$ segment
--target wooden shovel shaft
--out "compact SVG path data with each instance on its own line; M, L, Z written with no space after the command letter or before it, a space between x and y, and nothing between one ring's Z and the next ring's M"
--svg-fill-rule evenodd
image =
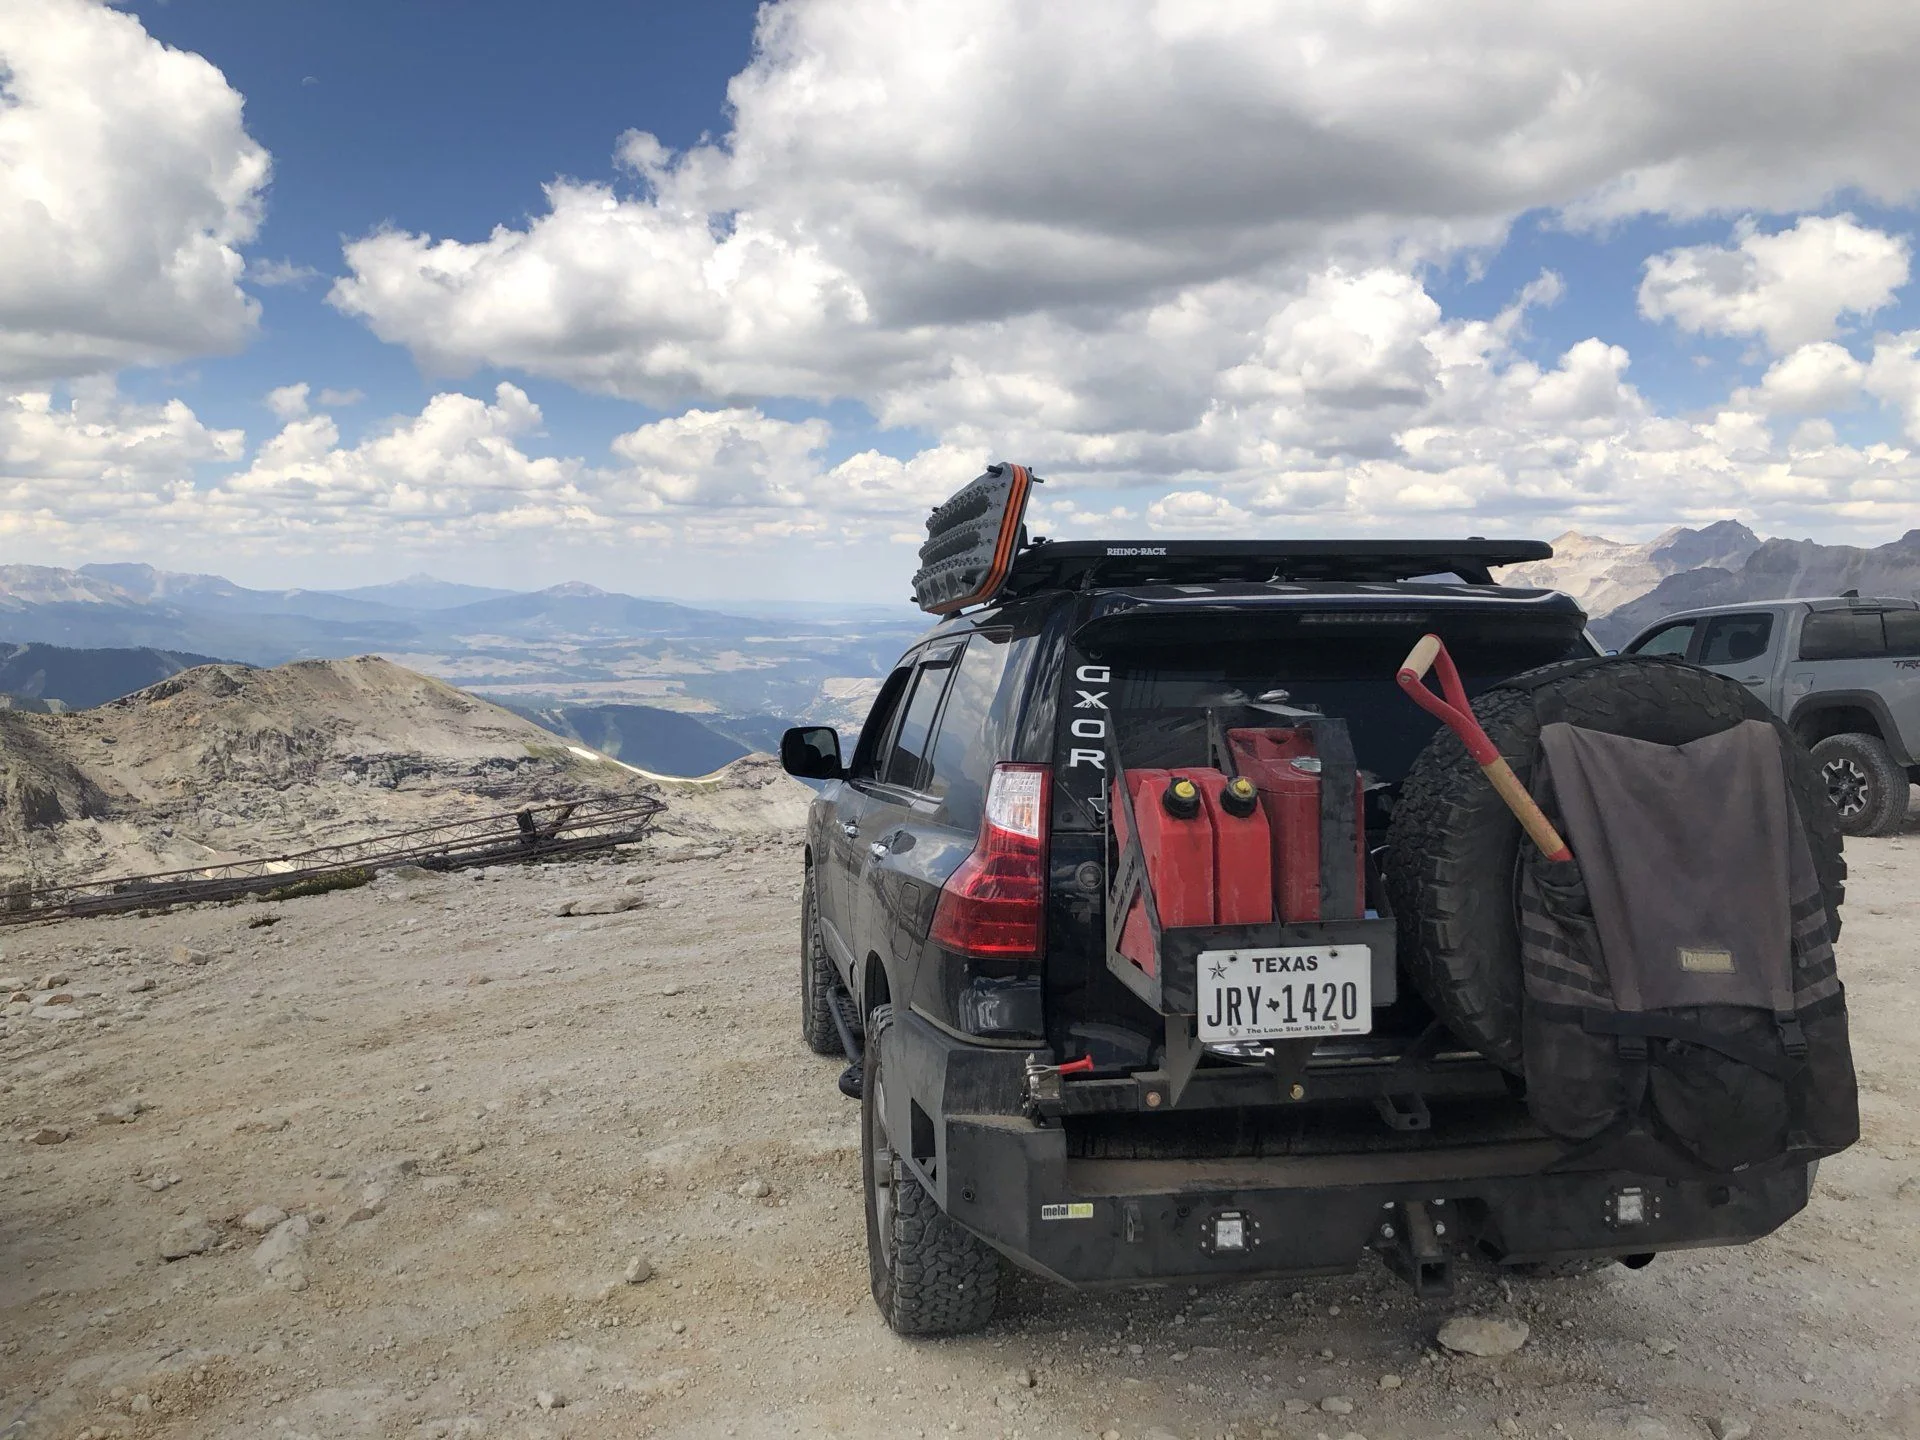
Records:
M1504 759L1497 758L1492 762L1481 766L1482 771L1519 821L1522 827L1549 861L1563 861L1572 859L1572 855L1563 838Z
M1535 844L1550 861L1571 860L1571 850L1475 719L1460 678L1439 636L1429 633L1418 641L1397 673L1397 683L1415 702L1445 723L1457 736ZM1424 677L1437 665L1444 698L1427 687Z

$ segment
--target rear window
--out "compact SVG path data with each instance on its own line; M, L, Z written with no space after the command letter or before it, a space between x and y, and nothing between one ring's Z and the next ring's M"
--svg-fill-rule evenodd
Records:
M1888 655L1901 657L1920 657L1920 610L1898 610L1886 612L1883 617Z
M1209 711L1226 726L1274 724L1276 720L1253 707L1265 698L1346 720L1359 765L1388 783L1400 781L1438 724L1401 692L1394 681L1399 666L1425 628L1366 623L1362 616L1262 616L1257 615L1182 616L1185 623L1161 636L1144 617L1129 632L1124 622L1104 628L1115 638L1097 648L1083 640L1089 655L1112 666L1113 731L1124 768L1207 764ZM1516 673L1552 662L1595 653L1576 628L1519 624L1474 617L1436 622L1471 696Z
M1813 612L1806 619L1801 632L1799 659L1806 661L1879 658L1889 653L1881 612L1834 610Z
M983 812L985 793L998 757L996 750L1004 719L1004 708L996 709L1013 646L1007 637L982 633L972 636L956 667L931 751L931 774L923 789L945 801L948 822L961 829L977 829Z

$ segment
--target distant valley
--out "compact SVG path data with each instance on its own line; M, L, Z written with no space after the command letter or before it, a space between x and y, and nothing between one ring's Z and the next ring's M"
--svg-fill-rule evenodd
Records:
M526 593L424 577L340 591L248 589L216 576L175 573L138 563L66 568L0 565L0 708L90 708L214 659L261 666L372 653L475 692L574 742L661 775L703 775L751 751L772 751L785 725L806 722L858 728L890 664L930 623L910 607L846 606L810 601L723 610L616 593L573 582ZM1554 559L1506 568L1501 583L1563 589L1586 607L1601 643L1617 647L1660 616L1683 608L1858 589L1861 593L1920 596L1920 529L1877 548L1764 538L1729 519L1631 544L1571 531L1555 540Z
M88 651L182 652L257 665L375 653L524 711L554 714L561 734L583 725L628 745L627 762L654 769L673 756L770 745L781 725L802 720L851 727L863 718L885 670L929 622L911 608L797 603L725 611L609 592L573 582L530 593L457 585L426 577L346 591L253 590L215 576L178 574L143 565L113 564L65 568L0 565L0 642ZM710 735L701 740L682 724L644 718L651 713L683 716ZM94 687L85 704L107 698Z

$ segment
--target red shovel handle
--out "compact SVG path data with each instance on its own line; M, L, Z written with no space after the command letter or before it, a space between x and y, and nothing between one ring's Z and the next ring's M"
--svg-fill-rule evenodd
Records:
M1442 721L1457 736L1537 846L1551 860L1569 860L1573 857L1565 842L1483 730L1473 712L1456 668L1440 636L1429 633L1418 641L1397 673L1397 684L1414 702ZM1429 669L1438 669L1443 696L1435 693L1424 682Z

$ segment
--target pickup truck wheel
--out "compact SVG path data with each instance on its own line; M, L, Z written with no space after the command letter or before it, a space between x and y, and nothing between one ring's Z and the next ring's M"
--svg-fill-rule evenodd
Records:
M868 1019L861 1123L864 1185L871 1291L890 1329L904 1336L944 1336L975 1332L990 1321L999 1297L1000 1265L998 1253L948 1218L895 1152L884 1123L885 1051L892 1006L877 1006Z
M1418 757L1405 779L1388 832L1385 878L1400 924L1399 955L1415 988L1457 1037L1506 1070L1521 1073L1521 979L1516 894L1521 828L1456 737L1444 728ZM1663 744L1679 745L1725 730L1749 718L1769 721L1781 737L1790 791L1802 819L1837 938L1845 872L1837 816L1814 758L1745 686L1718 674L1664 658L1632 656L1598 662L1569 661L1520 676L1482 693L1472 708L1489 737L1524 784L1530 782L1539 755L1539 703L1574 725Z
M1909 782L1906 773L1896 764L1881 739L1865 733L1842 733L1819 741L1811 750L1844 834L1860 836L1882 836L1898 830L1905 823L1909 798Z
M804 881L802 903L802 932L800 946L800 991L803 1040L814 1054L835 1057L844 1053L829 1001L838 978L821 933L814 871L809 867Z

